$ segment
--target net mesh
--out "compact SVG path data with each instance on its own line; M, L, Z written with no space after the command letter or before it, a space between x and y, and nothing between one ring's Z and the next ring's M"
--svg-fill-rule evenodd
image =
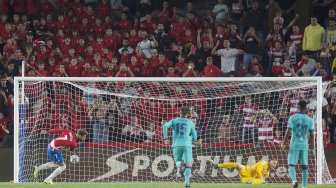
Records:
M24 105L20 106L19 147L20 165L19 182L43 181L54 169L40 171L37 179L33 179L33 166L43 164L49 161L47 151L48 145L55 135L46 133L52 129L69 129L75 131L85 128L89 133L89 137L85 142L81 143L75 152L80 158L80 163L75 165L68 162L72 154L65 149L61 150L68 168L54 181L66 182L150 181L178 181L183 180L176 176L176 169L170 147L163 145L162 125L171 119L179 116L179 111L182 106L187 106L192 112L187 116L195 122L198 135L202 140L202 147L193 147L193 182L240 182L237 170L218 170L211 168L207 160L212 159L216 162L223 162L236 161L244 165L249 165L261 159L278 159L279 167L271 172L268 182L290 182L287 170L287 152L280 149L280 143L283 139L288 117L297 111L297 103L301 98L309 101L310 114L315 120L316 100L316 82L308 81L262 81L258 82L240 81L218 82L94 82L25 81L24 96L19 95L19 101L24 97ZM316 156L309 155L309 182L316 182ZM323 154L323 182L329 182L331 177ZM23 83L19 82L19 89L21 93ZM298 169L298 181L300 181L300 169Z

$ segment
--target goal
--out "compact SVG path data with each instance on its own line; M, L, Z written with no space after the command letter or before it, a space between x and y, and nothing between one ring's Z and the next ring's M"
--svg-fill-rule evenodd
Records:
M238 161L246 166L262 159L278 159L279 165L270 175L268 182L283 183L291 182L287 172L287 152L280 149L279 144L283 138L288 116L296 112L298 100L303 99L309 102L309 113L316 121L316 155L309 154L309 182L321 184L332 181L324 155L321 123L322 103L322 82L320 78L184 78L101 78L15 77L15 147L14 182L30 182L41 181L50 174L51 170L41 171L37 180L32 177L33 166L48 162L47 145L55 136L46 132L51 129L70 129L75 131L84 128L89 132L89 138L74 151L80 158L80 163L75 165L68 162L72 154L65 149L61 150L68 168L54 181L63 182L84 182L181 181L177 176L170 146L163 145L162 125L167 121L179 115L179 109L183 106L190 108L189 116L196 124L198 136L203 142L202 147L193 147L193 182L220 182L225 183L240 182L237 170L218 170L211 168L207 160L212 159L216 162ZM299 181L301 176L298 168Z

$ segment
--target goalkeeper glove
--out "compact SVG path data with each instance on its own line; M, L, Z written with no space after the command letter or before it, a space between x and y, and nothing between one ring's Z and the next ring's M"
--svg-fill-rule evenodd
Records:
M209 160L210 163L212 167L215 167L213 168L218 169L218 164L216 164L213 160Z

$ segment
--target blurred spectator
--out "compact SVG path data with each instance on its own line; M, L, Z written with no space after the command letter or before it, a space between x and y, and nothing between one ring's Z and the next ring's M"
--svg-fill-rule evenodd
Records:
M277 130L280 131L282 138L285 134L285 132L287 128L287 124L288 118L289 117L287 111L287 107L285 106L280 106L279 109L278 114L277 112L276 118L278 119Z
M331 141L330 134L329 129L328 129L326 120L324 119L322 119L322 123L323 139L323 143L325 147L329 144L330 144L330 139Z
M244 122L243 126L242 137L241 142L244 143L251 143L251 142L256 144L257 142L257 128L252 119L255 115L255 114L258 110L258 107L253 104L252 105L252 100L250 96L246 96L245 98L245 102L239 108L240 112L244 113L243 114Z
M330 18L328 22L329 22L328 26L325 31L323 38L323 42L333 56L334 58L336 54L335 55L336 48L335 50L336 40L336 19L334 18Z
M107 111L108 109L103 104L101 100L102 99L97 98L93 104L90 108L88 112L88 116L90 120L90 125L92 129L93 136L92 141L95 142L108 142L109 140L109 121Z
M147 140L147 136L145 131L143 129L138 123L138 118L136 117L132 117L129 125L125 125L124 130L123 128L122 133L126 136L126 140L134 142L145 142L143 141Z
M9 131L7 127L7 122L5 118L4 119L4 114L0 112L0 128L1 126L0 133L0 142L2 141L5 136L9 134Z
M152 122L148 124L150 125L145 127L147 128L145 131L147 139L148 140L144 140L147 142L151 142L155 141L155 134L156 126L155 122Z
M0 90L1 94L5 95L6 96L14 95L13 88L14 87L12 83L8 81L11 78L9 77L2 76L0 80Z
M274 135L273 129L274 131L274 126L278 121L276 117L271 113L269 109L265 108L267 109L264 109L257 111L252 121L258 126L258 144L262 144L261 145L265 144L269 141L272 141L274 138L273 133Z
M251 9L248 11L247 11L244 21L245 28L254 28L256 35L259 40L263 40L265 35L265 31L264 33L265 28L265 24L266 20L263 18L266 18L265 8L261 7L260 6L259 2L257 0L253 0L252 3L252 9Z
M113 1L102 0L93 6L79 0L57 2L57 7L49 1L43 0L37 1L27 0L27 4L18 0L5 0L0 3L1 18L0 23L0 102L0 113L3 113L7 120L13 118L13 77L21 75L22 60L27 61L25 76L38 76L127 77L135 76L150 77L168 77L223 76L248 76L252 77L267 76L320 76L325 81L333 80L336 66L335 40L335 11L331 6L332 1L321 1L313 2L284 0L280 1L271 0L266 2L258 0L246 1L240 0L203 2L203 1L187 1L181 9L178 4L169 5L170 1L133 0ZM209 91L199 92L191 91L188 85L182 88L173 86L163 87L159 82L149 86L130 87L129 83L112 83L102 86L97 83L89 83L84 93L85 105L79 104L76 95L76 103L72 96L67 101L58 94L49 93L49 99L43 99L32 104L33 113L39 115L28 117L29 125L37 123L46 130L52 125L70 127L75 130L81 127L86 127L93 131L91 125L84 122L88 119L88 111L94 100L94 88L104 88L110 92L121 92L138 96L144 95L149 98L156 93L161 93L157 97L166 97L183 98L192 93L193 97L205 98ZM168 117L166 113L185 104L159 104L155 101L150 103L144 99L137 111L147 111L136 115L147 118L154 111L150 128L148 121L141 118L132 132L137 134L143 132L155 142L163 139L161 133L152 135L153 129L160 130L159 119ZM296 104L299 99L306 99L312 101L310 97L316 95L315 91L299 91L293 90L292 93L285 92L267 101L267 106L274 106L273 102L289 106L278 109L272 109L272 113L278 112L277 117L279 121L277 126L285 126L288 116L296 112ZM121 132L121 126L128 124L120 121L125 118L135 102L131 99L124 99L119 102L111 103L104 116L99 116L110 126L110 140L120 141L126 139L111 132ZM259 103L256 99L255 104L244 104L244 113L238 113L240 103L236 105L231 118L231 122L244 138L244 142L255 142L256 135L251 127L255 124L249 124L247 116L254 114L254 107ZM227 111L227 106L233 106L223 99L216 102L216 111L207 112L208 108L203 106L212 104L210 100L205 101L201 100L192 105L197 113L196 121L201 132L210 130L204 126L208 122L212 126L217 124L209 121L222 110ZM329 127L331 142L334 142L336 118L333 108L335 100L334 81L328 85L323 104L323 117L326 121L326 131ZM56 108L49 112L53 118L52 123L47 121L47 116L41 111L47 108ZM230 85L222 88L235 96L238 89ZM64 125L55 124L61 117L70 118ZM106 134L106 129L99 129L98 134ZM140 136L137 141L148 140ZM96 118L96 111L90 115ZM211 95L219 92L211 90ZM282 135L283 130L277 127ZM275 137L271 142L277 142ZM46 88L53 87L47 84ZM303 34L300 30L305 29ZM311 22L308 27L309 18Z
M321 42L323 41L324 29L324 28L319 25L317 21L318 21L316 16L311 16L311 24L305 28L303 42L303 47L302 45L303 50L307 52L310 55L315 55L316 58L318 55L318 51L321 50Z
M291 68L290 63L289 59L285 60L282 66L280 66L276 63L277 62L273 63L272 71L274 75L281 77L293 77L298 76L293 68Z
M221 125L219 126L217 136L218 142L230 143L235 142L238 140L237 130L236 126L231 123L230 120L230 115L224 115L223 118Z
M171 47L172 39L165 31L164 25L162 24L158 24L157 28L154 33L155 33L155 38L157 42L157 47L158 51L162 53L171 50Z
M134 49L129 46L129 41L127 39L123 39L122 42L123 47L118 49L119 54L123 54L123 51L126 50L128 51L128 53L132 54L134 50Z
M254 27L250 27L246 32L242 40L242 41L244 45L244 64L246 68L248 68L251 62L252 56L258 54L262 43L261 39L255 34L255 29Z
M162 5L162 9L158 10L158 12L156 16L157 16L159 23L162 23L164 26L165 27L169 26L171 18L170 15L171 17L172 11L170 6L169 8L169 2L167 0L163 0Z
M230 74L235 73L236 69L236 64L235 66L237 55L245 53L241 50L233 49L230 48L230 41L225 39L223 43L224 49L221 49L217 50L217 49L220 44L218 40L217 43L215 47L213 48L212 53L213 54L221 57L221 70L224 74L224 76L228 76Z
M188 63L188 69L183 73L183 77L197 77L199 73L198 72L198 71L194 69L195 67L195 66L193 62L189 62L191 63Z
M175 73L175 71L174 67L170 66L169 68L168 66L168 73L164 76L169 77L179 77L179 75Z
M272 26L274 18L276 17L276 13L280 12L281 11L282 11L278 4L275 0L269 0L269 1L265 8L266 8L266 9L268 13L268 20L267 25L269 29Z
M138 10L140 18L144 17L144 16L149 14L152 13L153 9L152 11L152 6L150 0L140 0L139 7L138 5Z
M335 9L331 8L332 9L329 9L328 13L328 17L324 19L323 24L324 27L327 28L331 25L328 25L331 23L329 22L331 19L335 19L336 18L336 14Z
M214 65L213 66L213 61L212 57L208 57L206 61L207 62L207 66L204 67L203 72L203 76L206 77L218 77L222 75L223 73L219 68Z
M125 64L121 64L120 66L120 70L117 72L115 76L118 77L134 77L134 75L132 71L131 71L129 67L128 68Z
M260 66L256 64L252 64L251 66L252 66L251 70L247 73L246 77L262 77L262 71Z
M148 35L147 34L143 34L143 39L142 41L138 43L138 45L141 49L146 58L149 59L152 57L152 49L156 47L157 47L158 44L155 38L152 34Z
M281 130L280 132L277 128L274 132L275 132L274 137L272 140L268 140L269 143L271 143L276 146L280 147L280 146L283 141L283 136L281 134Z
M213 14L214 12L216 22L225 22L228 16L229 10L226 4L224 4L224 0L218 0L218 4L215 5L213 9Z

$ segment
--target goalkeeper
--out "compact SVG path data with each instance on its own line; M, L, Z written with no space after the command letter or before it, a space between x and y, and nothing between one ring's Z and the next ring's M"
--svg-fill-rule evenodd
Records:
M264 160L262 160L258 162L251 166L246 166L238 163L232 162L217 164L212 160L210 160L211 165L215 168L222 168L229 169L234 168L238 170L242 183L251 184L263 184L267 182L265 180L269 177L269 173L271 169L275 169L278 165L278 161L276 160L271 160L269 163Z

